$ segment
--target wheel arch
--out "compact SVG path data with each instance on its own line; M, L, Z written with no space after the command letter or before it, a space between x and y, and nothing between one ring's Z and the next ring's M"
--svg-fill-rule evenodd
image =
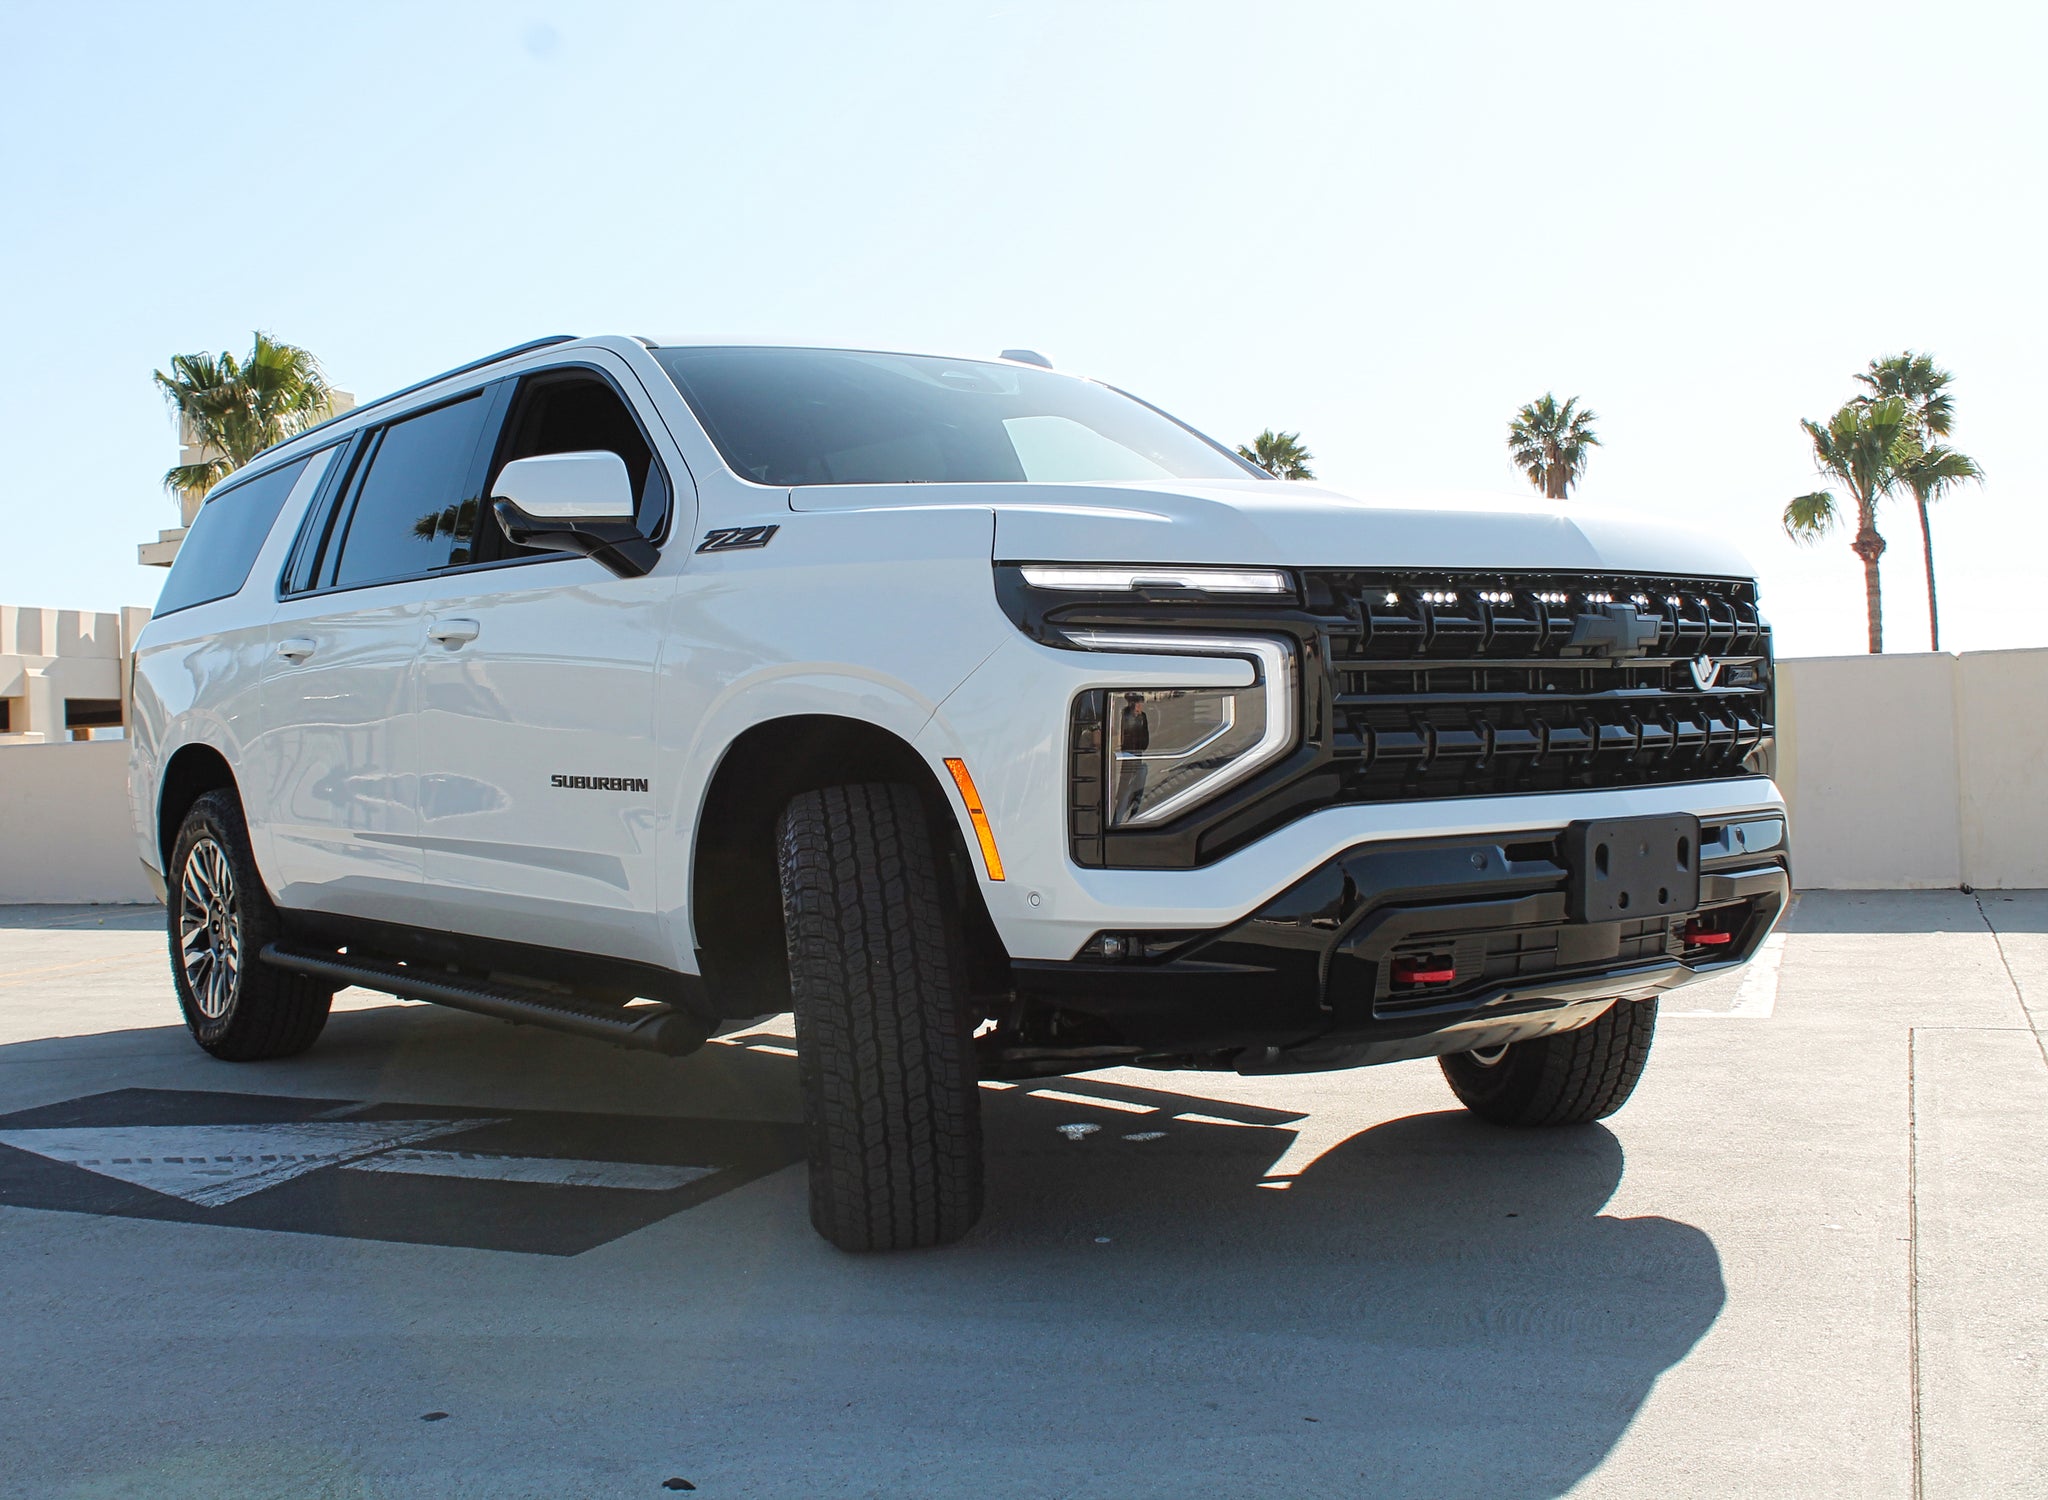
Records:
M977 992L1007 983L1008 957L988 913L948 792L926 759L905 739L868 721L829 714L797 714L755 723L726 745L704 792L690 860L689 911L691 932L705 979L729 1016L778 1012L788 1007L788 981L774 838L775 821L793 796L825 785L896 781L919 789L940 846L942 876L967 946L970 980Z
M189 743L176 751L165 765L159 781L156 808L156 845L162 868L168 879L172 851L183 823L193 803L210 791L225 789L233 792L240 801L240 791L229 763L219 750L206 743Z

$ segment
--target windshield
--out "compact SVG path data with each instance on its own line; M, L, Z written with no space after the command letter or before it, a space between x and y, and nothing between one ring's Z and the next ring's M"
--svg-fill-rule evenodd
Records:
M1243 478L1249 470L1226 451L1173 419L1103 385L1028 367L924 356L798 348L678 347L652 350L732 469L753 482L779 486L892 483L1067 482Z

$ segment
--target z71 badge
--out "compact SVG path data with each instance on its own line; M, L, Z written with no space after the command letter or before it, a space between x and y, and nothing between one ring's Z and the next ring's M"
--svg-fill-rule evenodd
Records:
M708 532L705 539L695 551L699 553L766 547L779 529L779 525L770 524L730 528L717 528Z

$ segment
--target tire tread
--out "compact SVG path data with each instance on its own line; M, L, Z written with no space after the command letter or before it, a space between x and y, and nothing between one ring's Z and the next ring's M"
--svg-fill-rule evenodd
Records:
M791 801L777 828L789 968L810 1156L810 1200L813 1223L826 1239L847 1250L899 1249L948 1243L966 1233L980 1214L982 1189L979 1097L955 931L942 898L935 847L922 801L914 788L893 784L855 784L805 792Z
M1511 1045L1501 1062L1485 1068L1463 1053L1444 1056L1439 1060L1448 1084L1466 1107L1496 1123L1515 1126L1552 1126L1591 1123L1617 1112L1634 1091L1646 1064L1655 1032L1658 1002L1654 999L1616 1002L1593 1023L1572 1030Z

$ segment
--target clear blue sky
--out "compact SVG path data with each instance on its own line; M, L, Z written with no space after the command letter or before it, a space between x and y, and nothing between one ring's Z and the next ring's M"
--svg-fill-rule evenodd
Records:
M1269 424L1301 431L1323 478L1346 488L1521 488L1502 441L1514 407L1548 389L1590 401L1604 439L1582 497L1727 526L1757 562L1784 647L1800 655L1861 649L1860 577L1842 540L1800 553L1775 530L1784 500L1815 485L1798 418L1830 412L1869 357L1912 345L1957 371L1958 443L1988 467L1990 483L1944 503L1936 523L1948 646L2048 645L2040 579L2048 544L2048 320L2047 23L2037 5L1722 5L1038 4L53 6L0 1L0 443L0 602L101 608L152 601L163 574L134 565L134 544L176 520L157 479L175 457L172 425L147 376L177 351L246 347L253 326L314 349L338 383L366 397L538 332L738 331L989 352L1021 344L1129 386L1233 442ZM1925 648L1919 550L1909 507L1891 514L1885 573L1893 649Z

